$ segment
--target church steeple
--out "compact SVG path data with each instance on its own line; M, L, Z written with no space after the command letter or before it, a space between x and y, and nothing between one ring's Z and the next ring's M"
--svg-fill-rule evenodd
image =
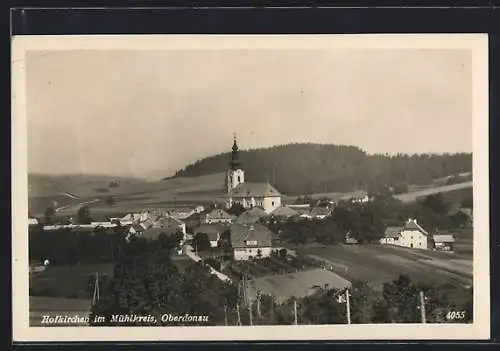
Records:
M242 163L239 158L239 147L238 149L236 134L234 134L233 138L233 142L232 151L231 160L229 164L232 170L234 170L242 167Z

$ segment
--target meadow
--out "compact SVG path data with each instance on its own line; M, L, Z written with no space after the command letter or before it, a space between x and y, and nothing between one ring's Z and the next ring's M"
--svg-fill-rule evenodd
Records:
M383 283L394 280L401 274L408 275L412 281L420 283L439 284L445 284L457 287L465 287L472 284L472 261L462 256L456 254L404 248L393 246L374 244L368 245L338 245L328 246L312 245L296 249L298 254L308 255L324 262L329 265L331 270L340 276L351 281L356 280L363 280L369 282L375 289L380 290Z

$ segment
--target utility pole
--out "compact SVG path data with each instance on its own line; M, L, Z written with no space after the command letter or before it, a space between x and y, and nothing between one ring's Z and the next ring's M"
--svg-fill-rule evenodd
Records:
M297 310L297 303L295 299L294 301L294 325L298 325Z
M228 325L227 312L227 305L224 305L224 325L226 326Z
M99 277L97 271L95 274L95 282L94 286L93 299L92 298L93 305L96 305L100 298L99 285Z
M237 325L240 326L242 325L241 321L240 310L241 290L241 282L239 282L238 285L238 295L236 307L237 317Z
M260 292L257 292L257 315L259 319L261 318L261 314L260 297Z
M426 323L426 318L425 303L424 292L422 291L420 291L420 303L421 319L421 323Z
M347 324L351 324L351 319L350 302L350 296L349 291L350 290L346 289L346 300L347 318Z
M251 327L253 324L253 316L252 309L252 305L251 301L248 305L249 317L249 323Z

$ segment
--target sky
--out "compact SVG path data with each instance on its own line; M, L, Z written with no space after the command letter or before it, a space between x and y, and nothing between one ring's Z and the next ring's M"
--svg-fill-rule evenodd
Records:
M466 50L369 49L287 50L185 50L124 51L106 50L30 51L26 57L26 86L28 133L28 171L40 173L96 173L140 177L164 177L198 159L230 150L234 132L238 137L240 148L246 149L298 142L312 142L355 145L370 153L472 152L472 95L471 52Z

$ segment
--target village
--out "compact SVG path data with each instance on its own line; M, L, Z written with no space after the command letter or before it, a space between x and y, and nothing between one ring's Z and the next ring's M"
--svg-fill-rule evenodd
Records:
M327 246L315 245L306 255L298 243L309 239L288 240L286 229L294 226L306 228L306 236L315 237L316 228L323 228L320 223L334 223L341 212L336 210L340 203L327 199L306 203L286 204L281 193L270 183L247 182L235 137L225 181L227 194L227 202L208 205L195 204L189 206L144 208L120 217L112 217L107 221L88 221L81 223L71 218L61 222L42 225L43 232L48 233L64 230L76 233L106 233L118 228L125 234L125 241L130 242L138 238L153 242L167 237L175 240L174 259L187 259L203 265L209 273L224 283L235 284L242 291L246 303L260 302L260 295L272 296L280 303L299 296L305 297L315 293L319 287L325 286L343 291L351 288L353 278L364 277L371 279L370 274L363 273L352 258L343 259L343 255L359 254L362 261L364 252L377 258L377 264L388 264L379 259L386 257L392 259L391 264L405 263L403 258L412 257L408 261L415 265L406 270L427 279L426 270L433 270L429 277L438 281L444 278L462 286L469 286L468 264L453 256L443 262L443 255L454 255L456 238L452 231L443 231L426 228L414 218L409 218L396 226L385 226L382 233L373 233L377 240L360 241L350 228L340 228L341 238L338 243L344 248L339 254L323 253ZM366 194L342 201L342 207L363 208L376 201L376 196ZM33 276L51 267L51 257L45 257L29 266ZM93 282L92 305L97 304L99 297L98 272ZM29 218L30 226L41 226L37 218ZM472 226L472 212L462 208L467 214ZM43 310L49 305L45 300L39 307ZM37 315L43 312L35 311L31 312ZM400 248L398 253L392 248ZM329 231L334 229L317 229Z

